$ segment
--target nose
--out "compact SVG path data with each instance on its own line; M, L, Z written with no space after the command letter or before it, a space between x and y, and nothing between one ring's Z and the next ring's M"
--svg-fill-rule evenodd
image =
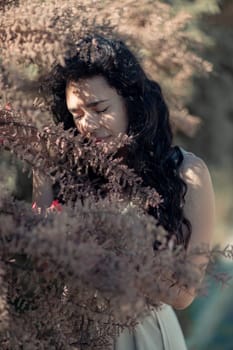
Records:
M84 115L76 124L80 133L84 135L93 134L97 129L98 131L99 125L98 120L95 118L94 113L86 112L85 111Z

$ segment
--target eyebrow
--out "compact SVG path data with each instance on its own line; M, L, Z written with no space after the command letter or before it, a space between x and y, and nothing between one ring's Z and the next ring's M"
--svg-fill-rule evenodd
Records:
M99 100L90 102L86 104L86 107L94 107L103 102L109 101L106 99L104 100ZM71 113L76 111L77 109L78 108L74 108L70 109L70 111Z

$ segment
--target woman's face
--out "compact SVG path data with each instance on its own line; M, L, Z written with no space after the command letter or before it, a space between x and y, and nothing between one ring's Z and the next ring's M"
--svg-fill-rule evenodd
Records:
M103 76L98 75L93 77L80 79L78 82L71 81L67 83L66 90L66 102L68 110L72 114L76 126L79 132L84 136L95 139L96 142L105 141L107 142L112 141L117 137L126 133L128 125L127 113L123 97L119 95L115 89L111 87Z

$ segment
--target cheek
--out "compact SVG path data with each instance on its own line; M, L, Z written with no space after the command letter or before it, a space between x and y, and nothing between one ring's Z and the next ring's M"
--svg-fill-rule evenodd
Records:
M126 113L126 111L122 108L120 108L114 111L110 111L109 114L105 114L102 118L102 126L108 129L117 134L120 133L126 133L127 131L128 123L128 119Z
M105 127L109 129L111 129L115 127L116 119L117 121L116 114L112 112L113 113L109 112L109 114L105 114L101 119L101 124Z

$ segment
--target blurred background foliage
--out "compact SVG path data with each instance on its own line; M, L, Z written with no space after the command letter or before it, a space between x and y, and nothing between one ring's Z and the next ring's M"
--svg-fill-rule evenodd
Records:
M127 20L119 27L122 35L133 47L140 46L141 50L136 50L144 63L148 73L160 83L168 100L174 120L179 120L179 105L182 117L181 122L176 124L175 142L204 159L210 170L216 195L216 226L214 242L224 246L233 242L233 142L233 4L232 0L143 0L139 2L122 0L118 7L128 6L130 10ZM186 310L177 313L183 327L190 350L219 349L232 349L233 339L233 325L232 288L224 288L209 281L208 298L200 297ZM30 172L22 172L22 164L17 161L8 153L1 153L0 158L1 184L0 190L6 189L12 192L16 198L31 200L31 181ZM153 30L153 22L157 20L163 24L170 20L171 28L162 26L159 35L166 54L173 58L168 62L177 63L172 66L166 66L166 57L158 56L153 41L156 34ZM92 1L100 6L103 12L110 12L113 19L118 17L114 11L115 1ZM192 58L187 53L196 53L203 60L204 69L191 69L188 60ZM219 261L219 269L232 274L233 270L232 262ZM185 50L183 47L168 45L176 35L180 35L179 45L186 45ZM189 132L181 126L185 124L185 115L189 121L190 131L194 125L195 132ZM21 1L9 1L10 6L17 6ZM179 75L189 67L185 77ZM3 0L0 4L3 8L8 2ZM176 25L178 29L173 31L172 25ZM184 101L180 107L180 100ZM168 41L163 43L163 38ZM200 67L203 62L199 61Z
M233 243L233 123L233 106L232 102L233 74L233 0L217 1L182 1L178 0L173 2L181 9L183 3L195 12L195 5L201 5L204 12L197 21L198 30L193 29L198 35L203 34L206 39L203 47L202 54L205 59L213 64L213 71L206 77L198 76L192 76L192 91L187 105L191 113L198 115L202 121L202 126L194 138L188 138L184 135L177 134L177 141L203 158L208 165L211 173L216 196L216 219L215 242L223 246ZM188 309L178 313L179 318L185 332L189 350L217 350L221 349L228 350L232 349L233 339L233 325L232 288L223 288L218 284L208 281L208 297L198 297ZM233 270L233 264L225 261L219 261L218 269L227 273L232 276Z

